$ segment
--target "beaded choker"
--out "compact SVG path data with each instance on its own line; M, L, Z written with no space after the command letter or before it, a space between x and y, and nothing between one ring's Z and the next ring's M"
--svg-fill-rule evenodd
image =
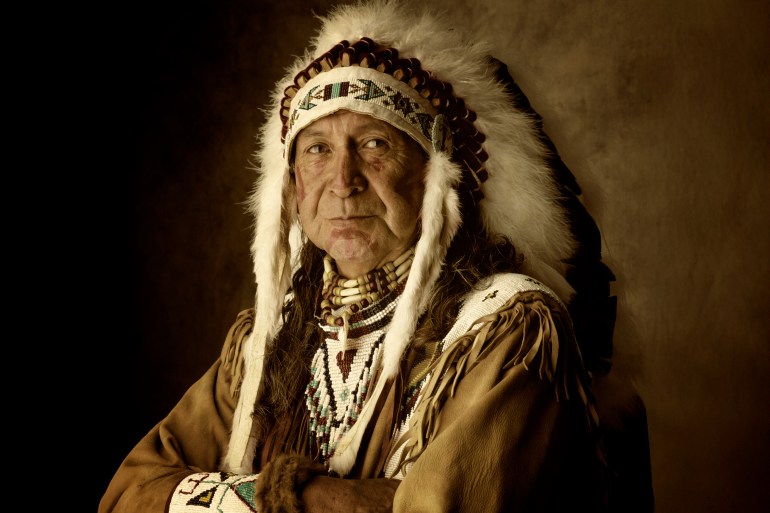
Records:
M332 258L328 254L324 257L323 294L321 305L321 316L328 325L343 327L346 333L347 321L350 316L380 299L392 291L407 278L414 256L414 247L407 250L393 262L389 262L379 268L353 279L346 279L338 274ZM344 307L340 313L340 307Z

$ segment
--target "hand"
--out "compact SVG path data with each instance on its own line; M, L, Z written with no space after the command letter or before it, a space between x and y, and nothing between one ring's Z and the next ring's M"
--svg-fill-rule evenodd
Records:
M394 495L400 481L393 479L348 479L325 476L316 476L307 483L302 492L305 513L391 513Z

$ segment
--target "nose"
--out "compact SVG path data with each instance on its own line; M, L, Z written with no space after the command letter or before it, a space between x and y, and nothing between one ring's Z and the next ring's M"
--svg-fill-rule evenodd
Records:
M333 175L330 184L330 188L333 193L339 197L347 197L363 191L366 187L366 180L361 171L363 162L359 156L353 149L348 147L336 151L332 163L331 162Z

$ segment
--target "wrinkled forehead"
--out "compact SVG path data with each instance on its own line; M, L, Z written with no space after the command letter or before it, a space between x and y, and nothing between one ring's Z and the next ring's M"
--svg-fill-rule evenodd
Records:
M304 129L320 119L343 110L366 115L387 123L406 134L418 143L426 152L431 152L434 123L437 112L430 102L421 96L412 88L389 75L370 68L351 66L336 68L317 75L306 83L297 93L292 100L287 123L287 129L284 145L284 158L291 160L293 145L297 135Z
M316 119L296 133L293 138L293 145L292 150L295 154L292 159L296 158L296 153L304 141L320 139L329 140L340 137L357 139L363 136L369 138L373 135L378 138L383 138L390 141L401 141L405 144L424 154L423 144L401 129L388 122L368 113L362 113L350 110L346 108L341 108Z

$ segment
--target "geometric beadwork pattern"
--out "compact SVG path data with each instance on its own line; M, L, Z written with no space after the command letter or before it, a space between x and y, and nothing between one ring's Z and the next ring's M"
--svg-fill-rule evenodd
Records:
M413 88L389 75L381 73L373 69L357 67L338 67L318 75L297 92L290 105L285 125L284 157L291 159L294 139L298 133L318 119L343 109L373 116L403 131L420 144L425 151L430 151L432 145L435 109L430 102L418 94Z
M324 343L318 349L311 363L311 379L306 388L306 404L310 417L309 433L311 445L320 453L325 464L333 454L337 444L356 422L366 400L372 376L380 366L382 344L404 285L400 284L396 288L374 303L352 314L349 318L349 326L345 328L327 323L325 319L318 319L319 325L325 333ZM340 332L347 329L347 336L340 340Z
M241 476L224 472L214 472L210 473L199 473L188 476L178 485L173 494L168 513L201 513L205 512L228 513L257 513L254 495L258 474L253 474Z
M372 106L378 106L388 110L416 128L425 139L430 140L434 117L423 106L408 95L381 81L360 78L353 80L332 81L312 87L302 98L288 120L287 127L289 133L293 132L294 124L302 115L326 103L338 102L348 106L352 102L366 103Z

